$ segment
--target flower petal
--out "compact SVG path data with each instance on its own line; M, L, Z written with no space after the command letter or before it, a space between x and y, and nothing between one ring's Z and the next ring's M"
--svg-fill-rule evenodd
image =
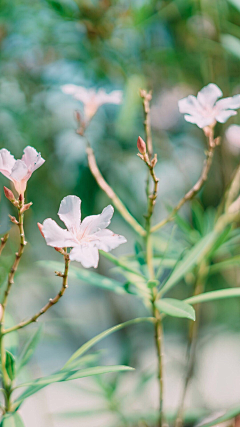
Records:
M62 200L60 206L58 213L58 214L60 218L65 224L68 230L72 232L72 233L76 233L78 232L80 228L81 214L80 205L81 207L81 201L79 197L73 195L69 195Z
M71 232L58 226L58 225L55 221L50 218L47 218L43 223L42 231L44 235L47 245L54 247L58 247L62 248L67 247L71 247L75 246L79 244Z
M99 106L106 103L119 104L122 102L122 91L118 90L112 91L111 93L107 94L104 89L99 89L99 90L96 95L96 99Z
M21 160L25 163L29 171L31 171L31 173L40 167L45 161L41 156L41 153L38 153L33 147L29 146L27 146L24 150L24 155L23 155Z
M215 119L211 117L195 116L188 115L184 115L185 120L191 123L196 124L199 128L203 128L206 126L211 125L214 121Z
M30 175L28 173L28 168L25 163L21 160L16 160L15 164L14 165L10 176L13 180L20 181L24 179L25 180L29 179Z
M180 113L186 113L190 114L199 113L199 109L201 109L201 107L196 97L192 95L189 95L189 96L178 101L178 105Z
M14 157L7 149L4 148L0 150L0 172L5 176L10 179L11 179L10 177L12 169L14 166L16 161Z
M236 115L237 113L236 111L232 110L225 110L221 111L217 116L216 114L216 120L221 123L225 123L230 117Z
M127 242L126 238L123 236L116 234L115 234L110 230L109 230L103 229L105 230L101 230L94 234L95 239L92 242L97 248L102 250L106 252L108 252L117 247L121 244Z
M72 249L69 256L71 261L76 261L81 263L83 267L88 268L92 267L96 268L98 265L99 259L99 255L98 250L95 246L88 244L84 244L75 247Z
M219 97L221 97L223 94L219 87L216 84L210 83L198 92L197 99L203 107L205 107L212 108Z
M232 144L240 149L240 126L238 125L230 125L226 131L225 134L227 139L230 144Z
M94 215L86 217L82 222L80 229L81 237L93 234L100 230L105 228L110 224L114 211L113 207L109 204L107 207L103 209L102 213L99 215Z
M216 106L218 110L227 109L236 109L240 108L240 95L236 95L232 97L228 97L220 100L216 103Z
M95 95L95 91L91 89L89 90L83 87L72 84L68 84L61 86L62 91L66 94L72 95L74 98L84 103L85 104L87 104L91 98Z

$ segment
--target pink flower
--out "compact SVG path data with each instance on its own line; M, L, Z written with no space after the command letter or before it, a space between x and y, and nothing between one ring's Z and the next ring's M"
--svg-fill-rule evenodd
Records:
M24 153L21 160L15 160L14 156L6 149L4 148L0 150L0 172L10 180L13 182L15 188L19 195L23 195L26 189L27 182L31 176L33 172L41 166L45 161L41 156L33 147L28 146L24 149Z
M229 126L225 133L225 135L230 145L232 151L235 152L239 152L240 148L240 126L238 125L232 125L230 126Z
M70 260L80 262L86 268L97 267L99 260L99 249L108 252L126 241L125 237L115 234L106 228L110 223L114 210L111 205L107 206L100 215L87 216L81 223L81 209L80 211L81 200L76 196L69 196L64 198L61 203L58 213L59 217L65 224L68 229L63 229L57 225L55 221L49 218L43 222L42 232L46 241L47 245L60 248L69 247L73 248L70 252Z
M72 84L66 84L61 87L62 91L66 94L72 95L76 99L80 101L84 104L84 112L85 120L88 121L92 118L97 111L100 106L107 103L118 104L122 103L122 91L117 90L110 92L112 93L107 94L104 89L99 89L97 92L93 89L87 89L83 87Z
M217 121L221 123L225 123L230 117L237 114L237 112L233 110L240 108L240 95L236 95L232 97L225 98L218 101L217 102L218 98L222 97L222 92L217 85L211 83L206 86L199 92L198 91L197 97L190 95L186 98L182 99L178 102L179 110L181 113L185 113L184 117L186 121L196 124L199 128L203 128L207 126L214 126Z

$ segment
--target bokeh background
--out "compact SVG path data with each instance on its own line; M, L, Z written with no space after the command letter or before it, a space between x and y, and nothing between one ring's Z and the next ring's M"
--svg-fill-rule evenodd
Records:
M189 94L195 94L210 81L218 84L226 97L240 92L240 0L30 0L2 0L0 7L0 145L19 158L27 145L33 145L47 161L30 179L26 196L34 205L26 214L25 227L28 244L10 299L9 308L15 322L39 309L58 290L59 280L52 272L38 266L38 260L61 260L61 256L45 244L36 225L48 217L56 219L61 198L73 193L82 199L82 216L98 213L110 202L98 187L88 168L85 150L86 140L75 133L74 110L81 110L81 104L61 92L60 86L68 83L97 88L104 87L107 91L121 89L125 99L121 106L105 105L99 109L87 132L104 176L140 223L144 224L143 216L146 211L145 183L146 171L137 156L136 142L139 134L144 137L143 114L139 88L153 89L153 98L151 115L154 145L159 160L156 170L161 183L153 221L163 218L168 208L178 201L198 178L201 170L206 143L202 130L184 121L178 110L177 101ZM102 342L97 348L106 350L99 355L102 364L128 363L137 370L133 373L84 380L50 386L28 400L20 411L27 426L63 427L140 426L142 416L153 417L157 404L157 387L154 371L156 362L151 326L140 325L123 331ZM65 297L44 316L44 336L26 376L35 377L52 372L63 364L82 343L112 325L148 313L140 301L131 296L119 296L75 279L70 279L70 285ZM188 393L186 407L190 407L189 417L217 411L240 402L240 301L232 300L208 304L203 308L195 374ZM217 150L208 182L192 209L188 205L181 213L198 233L205 233L199 227L199 216L212 217L239 161L240 151L229 144L223 134L230 123L240 124L239 115L216 128L216 134L222 136L222 144ZM169 412L175 412L183 383L188 323L169 318L165 321L166 345L166 406ZM138 238L116 211L110 229L127 236L128 242L113 252L117 255L131 253ZM240 285L239 270L236 266L222 275L213 275L207 284L207 290ZM13 211L3 194L3 186L10 183L0 175L0 235L12 227L7 215ZM0 270L1 282L5 281L7 265L11 262L18 240L16 227L11 228L11 237ZM169 251L173 254L184 251L188 244L186 237L178 230ZM124 280L106 259L101 259L98 270L100 274ZM156 245L160 253L164 251L172 229L167 227L157 236ZM190 274L174 294L181 298L188 294L192 279ZM36 326L19 334L20 347ZM237 254L239 241L233 241L231 251Z

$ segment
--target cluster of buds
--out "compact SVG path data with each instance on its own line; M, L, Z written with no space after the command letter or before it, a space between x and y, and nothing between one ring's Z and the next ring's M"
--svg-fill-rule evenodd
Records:
M139 151L139 153L137 154L150 168L154 168L157 162L157 154L155 154L153 158L150 161L147 151L146 144L143 139L139 136L137 142L137 147Z
M32 202L25 204L24 203L24 199L22 195L23 194L20 194L18 200L15 197L12 191L6 187L4 185L4 192L5 196L15 207L19 209L20 214L22 214L30 208L32 204ZM18 224L18 222L14 216L9 215L11 222Z

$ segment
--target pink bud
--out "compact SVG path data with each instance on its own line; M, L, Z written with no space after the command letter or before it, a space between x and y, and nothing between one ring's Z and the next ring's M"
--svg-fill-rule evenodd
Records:
M140 153L144 155L146 152L146 145L143 139L139 136L137 142L137 147Z
M9 214L10 221L15 224L18 225L19 225L19 223L15 217L10 215Z
M21 214L30 208L32 204L32 202L29 203L24 205L20 211Z
M45 237L42 230L43 229L43 225L41 223L37 223L39 230L42 236Z
M81 123L82 121L81 115L79 111L77 110L73 113L75 113L75 118L78 123Z
M4 193L6 197L11 203L16 204L17 202L13 193L11 190L4 186Z

